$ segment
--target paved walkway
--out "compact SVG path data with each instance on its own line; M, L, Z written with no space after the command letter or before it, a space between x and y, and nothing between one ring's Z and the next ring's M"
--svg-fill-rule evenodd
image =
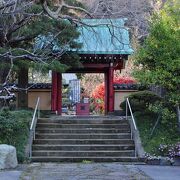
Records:
M0 171L0 180L152 180L150 179L159 180L180 180L180 167L168 166L158 166L136 165L128 165L117 163L88 163L84 162L84 163L42 163L34 163L15 170L9 171Z

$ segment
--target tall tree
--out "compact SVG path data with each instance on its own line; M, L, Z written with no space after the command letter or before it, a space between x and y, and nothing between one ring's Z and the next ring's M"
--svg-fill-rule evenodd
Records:
M0 0L0 76L0 82L1 86L0 91L0 98L8 100L11 96L4 96L8 89L5 90L6 85L11 79L11 73L15 70L19 73L19 77L27 76L27 73L23 74L20 72L25 72L23 69L26 67L26 72L27 70L29 66L39 69L44 70L52 69L58 71L63 72L73 64L74 67L80 65L79 60L77 55L73 54L68 54L67 51L72 48L76 49L81 46L75 40L80 35L76 30L76 25L64 18L60 19L51 18L48 14L50 10L50 8L54 10L55 9L60 10L54 1L51 3L50 1L16 0L8 1L10 0ZM73 13L68 11L67 12L67 8L73 8L71 6L62 9L62 13L73 17ZM21 83L21 88L26 88L27 80L25 83L25 78L20 78L19 83ZM79 5L75 0L72 0L70 4ZM43 8L47 10L48 11L44 11Z
M180 102L180 18L179 20L180 14L180 5L178 0L172 0L168 2L160 12L153 15L150 24L150 33L144 43L139 49L136 56L136 64L139 66L135 73L136 77L144 84L151 84L160 86L166 89L166 94L164 104L172 104L167 108L172 109L172 107L177 106ZM164 107L159 107L161 110L166 108ZM166 116L168 113L166 110Z

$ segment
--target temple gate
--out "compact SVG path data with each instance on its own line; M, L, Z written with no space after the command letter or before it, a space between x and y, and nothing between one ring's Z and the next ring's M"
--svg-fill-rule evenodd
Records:
M78 68L73 68L68 70L67 73L104 73L105 81L105 114L114 112L114 99L113 80L114 70L120 70L125 67L125 63L128 59L128 55L133 53L132 47L131 49L129 38L129 34L127 29L124 25L126 19L84 19L82 22L87 25L80 25L78 29L81 35L77 41L83 44L81 49L77 51L78 55L80 56L80 60L83 66L84 67ZM52 92L51 107L52 111L56 111L61 116L62 100L62 73L52 72ZM74 49L70 51L75 51Z

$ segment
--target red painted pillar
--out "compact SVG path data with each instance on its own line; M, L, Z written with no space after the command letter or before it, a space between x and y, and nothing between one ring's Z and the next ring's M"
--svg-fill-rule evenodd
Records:
M112 63L111 62L109 69L109 83L108 81L109 85L109 110L107 111L111 112L114 112L114 89L113 85L114 73L114 68Z
M52 82L51 97L51 109L52 111L56 111L57 97L57 73L53 71L52 72Z
M62 110L61 112L62 108L62 75L61 73L53 72L52 73L52 85L51 100L51 110L57 112L60 116L62 112Z
M61 115L62 111L62 74L61 73L57 73L57 105L56 110L58 113L58 115Z
M109 78L109 71L108 71L104 73L104 80L105 84L104 82L105 86L105 95L104 99L105 105L105 115L107 115L109 110L109 87L108 89L109 83L108 84Z

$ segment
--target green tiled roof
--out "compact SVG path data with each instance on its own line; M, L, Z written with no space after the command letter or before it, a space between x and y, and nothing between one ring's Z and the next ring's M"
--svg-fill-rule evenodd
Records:
M82 48L78 50L79 55L80 54L131 54L133 53L133 49L131 48L129 38L129 34L128 30L124 25L126 19L83 19L82 22L90 26L82 25L78 27L79 31L81 35L80 36L77 41L83 44Z
M133 49L131 47L129 39L129 34L128 30L124 25L126 19L83 19L82 22L87 25L79 25L78 30L80 33L80 35L76 42L82 43L82 48L77 50L78 49L69 49L68 45L66 50L71 51L77 51L78 54L106 54L104 55L113 54L123 54L128 55L133 53ZM36 49L42 49L44 45L48 44L46 43L51 43L53 47L53 50L57 51L61 49L59 45L54 41L53 40L53 36L54 35L50 34L47 36L41 35L36 39L35 48Z

